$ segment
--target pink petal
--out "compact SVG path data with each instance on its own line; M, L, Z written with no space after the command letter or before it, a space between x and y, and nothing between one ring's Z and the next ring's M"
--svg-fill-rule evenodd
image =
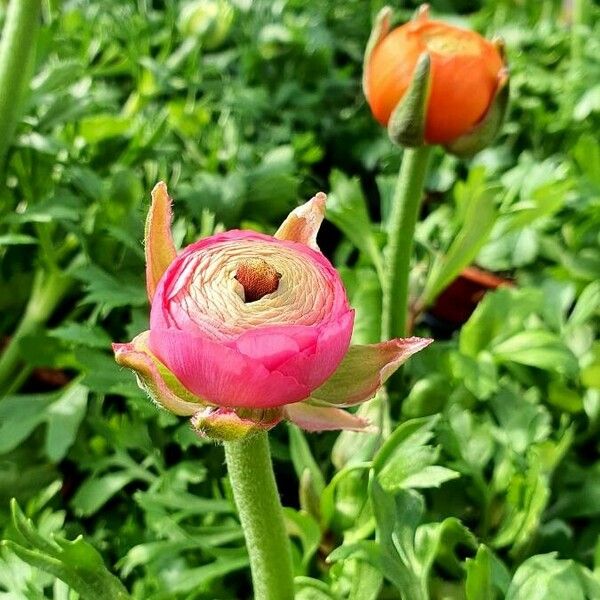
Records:
M395 339L377 344L369 345L356 345L351 347L336 371L324 384L313 392L308 400L312 403L341 406L350 406L358 404L373 397L377 391L394 372L412 355L429 345L434 340L422 338L413 337L402 339Z
M315 250L319 250L316 240L317 234L324 217L325 212L326 194L319 192L309 201L292 211L274 235L277 239L297 242L305 244Z
M332 287L331 296L332 300L331 313L333 319L347 312L349 308L346 294L337 272L325 256L319 252L302 243L286 240L281 240L259 233L247 231L232 230L202 239L187 247L177 256L159 282L155 295L162 300L152 303L150 322L151 330L172 328L174 323L174 315L181 323L185 322L185 317L181 312L181 307L171 297L175 295L172 290L177 290L186 285L186 265L193 255L215 245L243 240L250 240L263 242L274 246L274 252L279 245L290 248L304 256L306 260L317 263L318 267L331 282Z
M271 408L306 398L310 393L310 388L291 377L276 371L269 371L262 362L244 355L236 349L202 336L194 336L180 330L158 330L152 329L150 335L150 348L191 392L208 399L213 404L228 407Z
M201 436L216 440L227 441L238 440L258 430L269 430L282 420L283 414L281 409L272 409L256 411L249 416L241 416L235 410L228 408L221 408L207 407L194 415L191 420L192 428Z
M307 326L274 326L249 330L245 332L235 340L235 347L242 354L259 361L270 371L275 370L278 366L307 349L314 349L317 337L315 329Z
M327 323L321 326L318 331L318 337L315 344L298 353L277 367L277 371L306 383L312 391L324 383L337 369L348 350L352 333L354 318L354 310L348 310L338 320Z
M369 422L346 411L337 408L312 406L302 402L291 404L283 408L285 417L303 429L310 431L323 431L344 429L347 430L369 432L374 432L377 430L369 424Z
M185 389L170 371L148 350L147 343L150 332L146 331L139 335L130 343L112 344L116 362L121 365L132 369L135 373L140 387L145 390L155 403L175 414L182 416L193 415L207 402L203 399L195 396Z
M176 251L173 241L171 231L172 214L171 207L171 201L164 182L158 182L152 192L152 203L146 221L145 234L146 280L148 297L151 303L159 281L166 270L176 257Z

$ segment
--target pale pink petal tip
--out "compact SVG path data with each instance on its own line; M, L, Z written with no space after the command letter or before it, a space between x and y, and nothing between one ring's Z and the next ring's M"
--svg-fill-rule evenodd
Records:
M347 430L374 433L377 431L368 421L347 411L336 408L312 406L302 402L291 404L284 407L284 412L287 419L294 423L304 430L312 432L338 430Z
M315 250L319 250L316 240L317 235L325 214L325 207L327 196L323 192L319 192L309 201L293 210L288 216L275 234L276 239L292 241L305 244Z
M260 430L269 430L280 422L283 416L281 409L275 409L260 411L254 411L246 416L241 416L234 409L222 407L206 407L195 413L190 421L193 429L202 437L220 441L232 441L241 439Z
M138 384L150 397L156 404L175 414L182 416L190 416L196 413L204 404L204 400L188 392L174 376L152 354L147 347L148 331L137 336L131 343L116 343L112 344L116 362L120 365L132 369L136 376Z
M171 203L166 184L160 181L151 192L152 200L146 221L145 234L146 278L147 289L149 300L152 301L158 282L176 256L176 251L172 237L171 228L172 216Z

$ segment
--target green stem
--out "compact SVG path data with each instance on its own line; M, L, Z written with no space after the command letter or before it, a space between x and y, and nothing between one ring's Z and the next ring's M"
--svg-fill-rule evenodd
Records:
M244 439L236 441L224 442L226 460L235 501L245 535L253 581L255 600L293 600L294 596L291 551L284 523L283 513L272 468L267 432L261 431Z
M57 270L47 272L40 268L35 275L31 294L22 318L0 358L0 394L5 391L15 375L21 361L21 357L19 349L19 341L24 337L32 333L40 326L46 322L67 291L71 283L70 279Z
M386 340L396 337L405 337L407 332L410 260L412 254L414 233L422 198L425 179L432 151L432 146L423 146L405 150L394 194L392 208L388 225L388 243L386 249L386 278L383 293L382 339Z
M23 96L30 79L40 21L41 0L11 0L7 10L5 23L0 42L0 169L3 165L5 156L17 124L22 103Z
M576 68L580 65L583 55L583 51L585 40L583 30L586 23L586 8L587 0L572 0L571 29L571 60Z

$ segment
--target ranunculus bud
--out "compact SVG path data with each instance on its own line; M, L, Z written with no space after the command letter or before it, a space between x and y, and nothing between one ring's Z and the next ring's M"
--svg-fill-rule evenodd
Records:
M379 344L350 347L354 316L338 273L317 248L316 235L323 218L326 197L322 193L292 212L274 236L236 230L207 237L176 253L170 233L171 207L165 184L159 183L155 188L146 228L147 288L151 303L150 330L137 336L130 344L113 344L117 362L134 370L139 382L157 404L179 415L192 416L192 425L199 433L220 439L236 439L258 428L269 428L286 418L311 431L343 428L361 430L369 425L363 420L339 408L366 401L409 356L428 345L430 340L415 338L393 340Z
M363 81L364 92L375 118L388 129L393 140L403 145L441 144L458 154L473 153L489 143L501 125L508 97L508 75L501 43L488 41L475 32L455 27L442 22L428 19L428 7L424 5L413 20L390 31L391 8L386 7L379 14L365 54Z

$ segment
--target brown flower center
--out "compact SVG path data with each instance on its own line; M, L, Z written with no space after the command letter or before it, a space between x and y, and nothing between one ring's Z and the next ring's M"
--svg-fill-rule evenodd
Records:
M259 258L249 258L239 264L234 278L241 284L244 289L244 302L249 303L259 300L267 294L273 293L277 290L281 276L271 265L264 260Z

